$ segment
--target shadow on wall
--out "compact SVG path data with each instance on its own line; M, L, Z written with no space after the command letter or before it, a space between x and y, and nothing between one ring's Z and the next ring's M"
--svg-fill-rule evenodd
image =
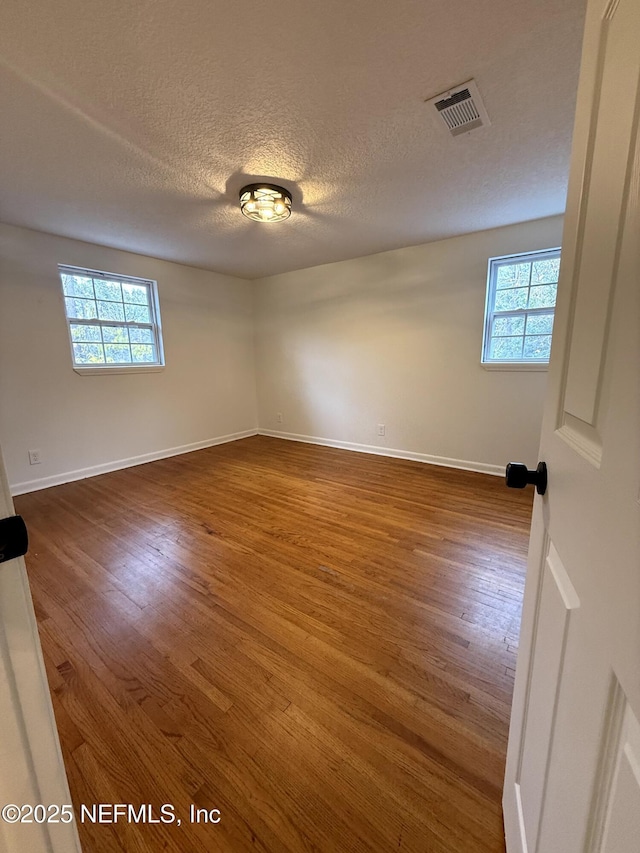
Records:
M497 466L507 456L527 458L537 451L546 373L490 372L481 367L487 263L490 256L547 247L557 241L562 221L552 220L477 234L266 278L255 285L257 328L256 345L261 427L300 435ZM284 424L277 423L276 412L283 412ZM378 435L377 424L385 424L384 435Z
M268 307L261 319L261 339L279 388L295 399L295 433L391 447L402 440L399 433L419 433L421 420L428 415L431 426L440 425L445 433L447 417L464 417L466 404L456 398L446 371L424 370L424 365L447 363L452 373L481 371L479 364L484 297L483 272L473 294L462 273L457 279L450 262L446 277L437 262L421 268L392 252L352 264L332 265L272 279L258 285L257 297L260 302L260 288L266 287ZM382 441L375 428L385 412L393 412L394 427ZM446 415L439 404L431 405L432 401L443 401L450 397ZM475 324L478 332L470 339L466 329ZM467 314L468 322L460 326L460 314Z
M367 257L362 259L317 267L266 279L258 285L256 296L259 305L262 291L268 293L269 309L274 312L296 314L312 309L316 315L324 309L332 314L350 305L357 305L359 309L387 314L396 311L403 312L403 306L424 303L432 304L441 297L447 301L469 290L469 268L462 258L459 264L459 276L450 255L439 264L437 257L430 257L428 264L412 263L408 255L414 252L418 259L422 246ZM477 286L483 302L486 273L486 262L477 266Z

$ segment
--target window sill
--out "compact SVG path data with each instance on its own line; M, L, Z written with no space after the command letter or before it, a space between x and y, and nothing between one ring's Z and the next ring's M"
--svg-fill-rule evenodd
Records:
M150 365L148 366L133 366L129 367L125 366L112 367L108 366L102 367L73 367L73 371L82 376L89 375L104 375L144 373L160 372L165 369L165 365Z
M481 362L481 366L486 370L493 371L508 371L539 372L544 372L548 371L549 363L531 362L488 362L490 363Z

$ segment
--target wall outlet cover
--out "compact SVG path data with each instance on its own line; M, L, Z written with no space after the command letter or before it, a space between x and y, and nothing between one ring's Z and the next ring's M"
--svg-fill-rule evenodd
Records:
M42 460L41 455L41 449L33 449L28 451L30 465L40 464Z

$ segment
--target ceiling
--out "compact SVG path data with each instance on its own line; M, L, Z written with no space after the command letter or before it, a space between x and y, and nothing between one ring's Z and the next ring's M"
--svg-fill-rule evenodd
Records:
M316 265L560 213L564 208L584 9L581 0L196 0L3 0L0 16L1 221L250 278ZM424 100L475 77L492 124L453 139ZM239 188L260 178L279 179L293 194L294 212L287 222L264 225L242 217L237 202Z

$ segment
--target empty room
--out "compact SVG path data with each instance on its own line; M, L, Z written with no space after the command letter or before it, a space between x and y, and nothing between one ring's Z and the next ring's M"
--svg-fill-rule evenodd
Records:
M636 0L414 0L145 2L6 0L0 15L0 621L0 850L9 853L392 853L636 853L640 827L640 581L640 387L639 258L640 198L640 6Z

